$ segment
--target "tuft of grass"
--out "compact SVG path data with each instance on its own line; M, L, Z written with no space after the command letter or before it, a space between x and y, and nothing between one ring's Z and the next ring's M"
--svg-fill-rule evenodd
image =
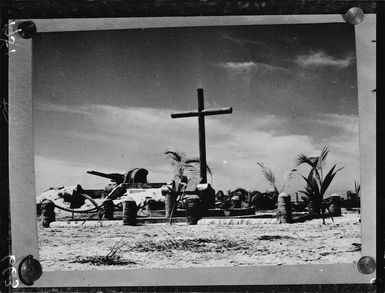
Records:
M138 264L136 263L137 262L124 260L117 254L121 251L122 247L126 245L127 244L123 241L124 237L124 236L118 241L117 241L107 254L107 255L102 256L96 255L92 256L80 257L79 256L73 261L71 262L76 263L89 263L93 265L99 266L100 265L125 265Z
M212 251L220 252L232 250L239 250L241 246L237 242L225 239L205 238L181 239L177 239L173 239L159 240L146 240L139 242L137 242L129 247L130 251L145 252L169 252L173 250L178 250L203 253L201 252L214 252Z
M119 255L109 256L110 255L101 256L93 255L95 256L78 257L73 261L71 262L76 263L83 263L81 264L88 263L98 266L105 265L128 265L137 264L136 262L132 261L122 260L120 256Z
M297 238L289 236L272 235L263 235L258 237L259 240L264 240L271 241L283 239L285 240L292 239L297 239Z
M361 251L361 244L359 243L352 243L353 248L354 247L351 251L353 252L357 251Z

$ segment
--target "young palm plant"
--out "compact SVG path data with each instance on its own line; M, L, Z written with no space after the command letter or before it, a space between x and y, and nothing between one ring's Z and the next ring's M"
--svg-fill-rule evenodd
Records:
M323 175L323 169L326 163L326 159L329 152L327 145L322 150L320 156L316 157L309 157L303 154L300 154L297 159L297 165L305 164L309 165L311 169L307 177L303 176L301 177L306 181L307 185L305 188L305 191L300 191L308 197L310 202L309 207L311 214L315 214L317 216L322 216L324 225L325 221L324 211L322 208L322 204L324 195L334 178L337 172L344 168L342 167L336 170L336 163L329 171L324 178Z
M257 162L257 163L261 168L262 174L265 178L269 185L273 188L274 192L274 194L273 192L274 198L271 199L275 202L276 202L278 197L278 194L282 192L288 187L290 182L297 170L298 169L293 169L285 174L284 177L285 181L283 185L279 188L276 178L274 174L271 169L267 167L261 162Z
M171 163L174 168L174 177L173 179L177 182L182 182L187 183L190 179L195 178L200 178L200 158L188 158L185 153L172 147L164 153L167 157ZM183 193L178 196L172 205L170 219L170 225L172 220L174 210L183 199ZM206 164L206 169L212 179L212 173L209 167Z
M174 180L182 181L185 176L187 179L200 177L200 158L188 158L187 155L183 152L174 148L171 148L164 153L167 157L171 163L174 168ZM210 168L206 165L206 169L212 178L212 173Z

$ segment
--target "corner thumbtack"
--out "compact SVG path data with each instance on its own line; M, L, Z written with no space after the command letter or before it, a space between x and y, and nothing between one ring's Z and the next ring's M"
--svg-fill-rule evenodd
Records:
M28 286L33 285L34 281L38 280L41 277L42 273L42 268L40 263L38 260L34 259L32 255L30 255L21 260L21 261L18 268L18 273L20 280L23 284L28 285Z
M363 274L370 274L374 272L376 268L376 264L375 260L371 257L367 256L364 256L360 258L357 264L358 271Z
M29 39L33 37L35 35L37 31L36 24L32 21L24 21L17 24L18 33L20 36L21 37L25 39Z
M347 22L353 25L356 25L362 22L364 18L364 13L362 9L358 7L352 7L344 13L342 15L343 19Z

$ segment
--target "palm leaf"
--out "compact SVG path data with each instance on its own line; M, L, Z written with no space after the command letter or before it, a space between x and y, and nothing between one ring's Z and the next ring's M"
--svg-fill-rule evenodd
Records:
M200 164L200 159L198 158L191 158L193 159L189 159L185 160L185 162L186 166L190 167L191 166L193 168L198 168L194 165L196 164ZM206 169L210 176L212 176L212 172L208 165L206 163Z
M308 180L311 180L314 176L314 171L317 169L314 168L312 169L311 169L308 175Z
M317 167L316 166L316 161L317 157L307 157L306 155L302 154L300 154L297 158L297 166L299 166L303 164L307 164L313 168Z
M305 195L306 195L307 199L312 201L316 196L314 194L311 190L301 190L303 191L298 191L301 193Z
M325 146L322 150L320 156L316 157L309 157L303 154L300 154L297 159L297 164L298 166L302 164L307 164L313 168L322 169L324 166L325 165L327 156L328 156L329 150L327 146Z
M329 151L328 146L325 146L322 150L320 156L318 158L317 167L318 169L322 169L325 165L326 163L326 159L328 155Z
M321 191L321 195L323 196L329 186L334 178L337 172L343 169L343 167L342 167L335 171L334 170L336 166L335 164L329 171L325 177L324 181L322 182Z
M336 166L335 164L329 171L325 177L325 178L321 187L321 192L323 196L324 194L334 178L335 174L336 173L333 173Z
M274 191L278 192L278 187L277 189L276 183L275 176L271 169L268 168L263 165L265 164L257 162L257 164L261 167L262 171L262 174L268 182L274 189Z
M310 191L315 195L313 196L315 196L319 198L321 197L320 191L318 185L316 181L313 177L309 179L303 176L302 176L307 183L308 186L305 188Z
M315 168L311 170L315 171L314 172L313 177L318 183L320 187L322 185L322 181L323 181L321 176L317 168ZM320 171L322 172L322 168Z
M171 149L164 153L170 160L172 164L176 164L180 163L184 161L185 155L184 153L177 150Z

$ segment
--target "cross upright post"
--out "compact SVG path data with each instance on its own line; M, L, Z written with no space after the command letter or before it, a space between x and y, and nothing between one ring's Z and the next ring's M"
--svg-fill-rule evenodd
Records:
M199 142L200 165L200 169L201 183L207 183L207 174L206 170L207 168L206 157L205 134L205 116L213 115L226 114L232 113L232 107L227 108L215 109L204 109L204 97L203 90L204 89L200 88L197 90L198 94L198 111L192 111L170 114L173 119L175 118L198 117Z

